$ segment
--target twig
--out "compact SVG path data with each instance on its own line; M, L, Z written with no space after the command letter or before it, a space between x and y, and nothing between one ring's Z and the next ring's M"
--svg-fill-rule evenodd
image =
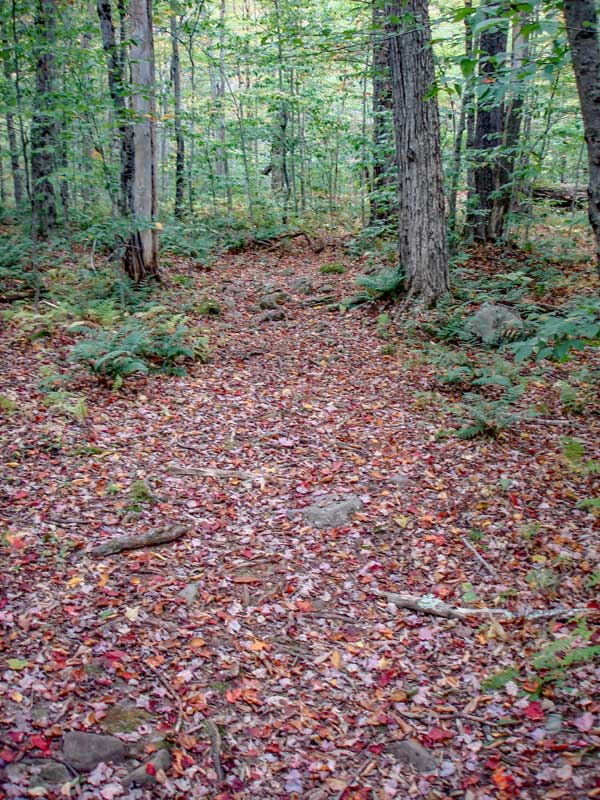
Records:
M234 479L258 481L264 483L265 479L264 475L251 473L239 470L231 469L207 468L189 468L185 467L171 466L170 471L175 474L184 475Z
M600 609L587 607L568 608L564 607L519 613L497 608L476 608L452 606L430 594L421 596L401 593L386 592L371 588L371 593L379 597L383 597L398 607L451 619L463 619L473 616L483 616L500 617L507 620L529 620L559 618L570 618L581 614L600 613Z
M345 782L345 786L339 791L335 797L335 800L341 800L341 799L348 788L352 786L359 777L365 772L372 762L371 761L367 761Z
M177 735L180 733L182 727L184 714L182 702L180 698L167 681L163 677L159 670L151 664L145 662L141 664L143 669L149 669L159 681L176 704L178 709L178 716L174 731Z
M221 762L221 750L222 742L220 733L215 723L210 719L205 719L205 727L211 742L211 754L216 773L220 783L224 780L224 774Z
M497 573L495 569L489 565L487 561L483 557L469 541L463 536L461 536L461 540L465 545L473 554L476 558L490 574L495 576Z

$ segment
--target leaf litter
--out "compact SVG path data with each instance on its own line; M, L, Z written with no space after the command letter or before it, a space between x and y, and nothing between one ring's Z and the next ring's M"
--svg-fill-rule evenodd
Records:
M320 275L329 251L307 257L299 250L280 256L257 251L224 258L201 291L227 300L222 318L196 320L213 342L213 360L181 377L137 377L113 393L82 377L89 409L85 419L62 419L44 406L38 384L40 367L64 359L71 341L61 337L25 344L8 327L1 333L2 382L18 400L19 412L3 415L3 559L0 751L5 797L202 798L360 799L600 797L600 714L597 613L598 521L577 507L573 480L561 460L561 432L598 444L598 419L569 419L564 430L532 423L492 441L435 439L445 409L424 406L418 395L435 387L434 369L400 340L397 355L380 355L375 311L334 315L293 289L303 277L342 299L360 265L350 263L347 275ZM63 761L63 735L70 731L112 735L127 745L128 760L79 774ZM451 606L505 610L497 615L438 617L417 606L397 608L394 592ZM261 319L257 304L267 281L289 295L282 320ZM332 502L351 511L337 528L311 524L304 510ZM110 542L161 542L152 536L175 526L181 534L169 542L115 553ZM57 784L31 778L42 758L64 770ZM560 607L586 610L584 616L552 618L532 615ZM139 480L148 488L133 512L129 493ZM155 755L166 749L170 757L157 768ZM199 280L191 267L179 262L176 268ZM182 300L170 286L172 303Z

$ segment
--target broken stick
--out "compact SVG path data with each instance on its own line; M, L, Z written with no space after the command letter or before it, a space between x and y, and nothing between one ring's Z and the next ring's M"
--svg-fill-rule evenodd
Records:
M136 534L119 536L92 548L85 553L97 557L116 554L123 551L158 545L174 541L180 538L190 530L190 526L178 525L174 525L167 528L140 534Z
M536 610L520 613L498 608L474 608L449 605L435 596L430 594L419 596L409 594L386 592L371 588L370 592L378 597L382 597L398 607L451 619L463 619L473 616L486 616L497 617L508 620L529 620L559 618L571 618L579 615L599 612L598 608L584 607L577 607L573 608L563 607L545 610Z

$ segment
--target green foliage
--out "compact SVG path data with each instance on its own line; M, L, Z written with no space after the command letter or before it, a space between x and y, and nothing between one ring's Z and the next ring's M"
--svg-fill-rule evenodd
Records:
M590 475L600 474L600 461L592 459L585 459L586 451L585 445L580 440L570 437L563 438L563 455L569 466L574 472L585 476Z
M344 274L346 270L342 263L335 262L333 263L328 263L323 265L319 268L319 272L323 274Z
M65 391L55 390L47 393L44 399L44 404L55 409L61 413L78 421L82 422L87 418L88 414L87 404L85 397L77 396Z
M377 329L377 335L382 339L387 340L389 337L389 331L391 324L391 320L390 315L385 312L379 315L378 315L376 323Z
M486 691L496 691L504 688L508 683L517 679L520 677L520 673L518 669L514 667L509 667L498 672L486 679L482 683L482 688Z
M200 300L196 307L198 313L203 316L220 316L223 312L223 307L216 299L206 296Z
M383 269L376 273L357 276L355 283L366 290L367 295L372 298L381 299L394 299L404 290L405 276L404 272L398 268L393 269Z
M0 394L0 411L1 411L7 414L11 414L17 410L17 404L15 400L4 394Z
M514 352L516 361L521 362L534 356L538 361L549 359L557 361L566 361L572 350L578 351L590 346L597 347L600 343L600 298L576 298L563 308L562 313L544 315L540 319L534 335L528 339L511 345L510 349Z
M500 398L492 400L484 398L480 394L468 392L464 396L465 403L461 404L458 410L457 415L462 426L457 433L458 438L467 440L482 436L486 436L494 438L503 432L534 416L536 412L532 409L518 410L514 407L522 395L523 388L518 386L510 386Z
M180 375L185 373L184 362L192 360L206 360L208 354L206 337L201 337L189 342L187 327L180 324L173 329L173 321L164 321L157 323L152 327L140 320L134 318L115 332L100 330L82 329L88 336L73 347L70 359L73 363L82 364L93 374L106 381L113 381L118 389L125 377L134 373L160 372Z
M31 268L31 246L29 241L23 237L17 239L1 236L0 241L0 292L5 292L12 288L35 288L40 278Z
M139 506L145 503L153 503L155 500L154 496L146 481L137 479L139 480L134 481L130 489L130 497L133 505Z

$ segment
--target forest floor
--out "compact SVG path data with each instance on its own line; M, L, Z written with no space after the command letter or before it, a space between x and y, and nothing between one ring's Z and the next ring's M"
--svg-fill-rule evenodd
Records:
M45 367L64 363L74 337L62 329L32 342L7 323L0 332L1 392L16 401L3 415L3 510L0 685L0 757L4 763L1 797L27 797L389 800L393 798L600 798L600 725L598 603L599 519L577 505L593 479L564 458L565 436L584 442L587 459L600 457L600 418L592 414L564 415L555 392L534 383L528 391L544 395L544 414L486 440L435 436L448 425L450 400L439 385L437 371L408 334L386 350L374 307L340 315L308 302L320 293L346 297L362 265L330 247L316 255L296 242L290 251L255 250L223 257L207 272L175 258L163 293L174 310L195 296L210 295L224 306L221 316L195 318L198 329L209 330L212 358L181 376L131 376L117 392L82 374L77 387L86 397L86 414L77 419L44 402L38 383ZM383 592L433 595L452 605L513 610L512 619L489 615L448 618L395 606ZM174 525L185 525L185 534L170 544L95 557L87 549L119 535L154 531ZM345 501L334 527L317 527L300 513L306 506ZM258 299L273 287L286 292L282 319L263 319ZM148 788L124 788L123 777L139 763ZM94 764L94 747L122 762L119 740L131 751L124 763ZM580 614L536 619L533 610L584 609ZM570 365L549 365L546 387L561 379ZM111 735L105 740L62 738L71 731ZM321 274L320 266L342 260L346 274ZM144 768L154 752L169 750Z

